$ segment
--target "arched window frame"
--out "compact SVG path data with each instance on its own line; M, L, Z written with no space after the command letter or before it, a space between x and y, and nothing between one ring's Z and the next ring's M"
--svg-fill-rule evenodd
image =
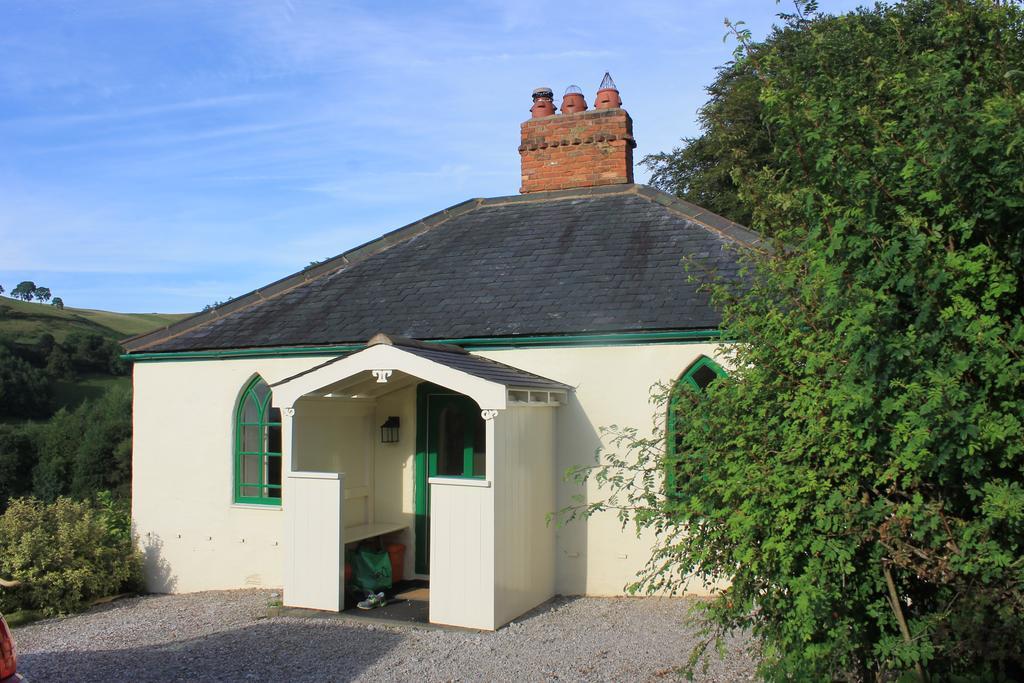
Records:
M700 393L705 391L707 384L703 385L697 380L701 370L705 368L712 371L715 375L715 379L725 377L729 374L717 363L709 357L702 355L690 365L674 383L669 399L666 423L666 452L665 473L666 491L668 495L674 495L677 489L677 473L673 465L679 458L676 432L678 423L683 417L679 414L677 396L687 387Z
M281 422L279 409L272 407L272 391L263 378L257 375L249 381L240 396L235 414L235 426L233 472L233 501L238 504L280 506L282 485ZM249 406L255 407L255 420L252 413L247 416L246 411ZM265 395L261 398L261 385L266 388ZM253 469L257 470L257 477L252 477ZM247 477L246 463L250 464ZM246 435L250 436L247 444Z

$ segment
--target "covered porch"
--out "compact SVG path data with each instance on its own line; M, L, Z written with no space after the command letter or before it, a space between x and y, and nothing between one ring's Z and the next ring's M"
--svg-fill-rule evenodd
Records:
M460 348L377 334L364 350L329 361L272 385L274 406L282 408L284 545L284 605L340 612L345 602L345 545L384 539L405 545L404 578L429 579L429 619L431 623L494 630L554 595L555 536L545 517L556 508L555 421L571 387L467 352Z

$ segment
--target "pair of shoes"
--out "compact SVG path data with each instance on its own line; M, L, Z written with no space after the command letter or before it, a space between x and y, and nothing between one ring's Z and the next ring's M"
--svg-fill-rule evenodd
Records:
M369 610L381 607L387 604L387 600L386 600L383 592L375 594L373 593L369 593L366 599L357 603L357 608L365 610Z

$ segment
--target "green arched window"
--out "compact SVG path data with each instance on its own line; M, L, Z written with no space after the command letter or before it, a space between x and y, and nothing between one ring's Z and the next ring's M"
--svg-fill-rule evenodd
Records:
M678 433L678 427L685 418L683 408L685 404L681 399L683 391L692 390L703 393L712 382L727 375L724 369L707 356L701 356L681 375L674 385L669 402L666 427L667 443L666 474L666 492L675 492L681 456L681 438Z
M234 469L234 501L238 503L268 505L280 505L282 473L280 409L271 406L271 390L262 378L256 377L246 387L239 402L236 417Z

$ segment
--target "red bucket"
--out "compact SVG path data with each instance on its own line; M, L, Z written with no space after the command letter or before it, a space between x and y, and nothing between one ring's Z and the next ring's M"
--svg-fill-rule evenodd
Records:
M406 548L403 544L395 543L389 543L386 547L390 560L392 571L392 583L396 583L403 580L404 570L404 557Z

